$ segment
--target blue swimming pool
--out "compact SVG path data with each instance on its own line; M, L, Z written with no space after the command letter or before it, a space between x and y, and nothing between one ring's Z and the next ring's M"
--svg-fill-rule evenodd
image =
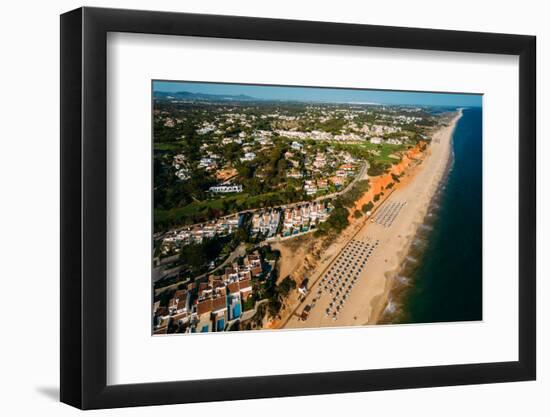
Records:
M233 319L239 318L241 315L241 304L239 303L237 304L235 304L233 308Z

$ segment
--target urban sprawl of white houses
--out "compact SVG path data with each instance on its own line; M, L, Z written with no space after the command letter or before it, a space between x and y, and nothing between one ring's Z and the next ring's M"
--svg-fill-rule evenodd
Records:
M222 275L210 275L203 281L189 283L186 288L176 291L166 307L161 307L159 301L155 302L153 309L154 323L154 334L163 334L167 332L170 320L184 327L186 333L211 332L218 332L226 330L233 321L241 318L244 311L243 305L253 293L252 278L260 276L264 271L261 255L257 251L253 253L245 256L241 265L235 261L231 266L226 267Z
M251 231L252 234L262 234L269 238L274 236L277 232L279 225L281 214L281 210L277 209L273 209L258 213L254 213L252 218Z
M269 209L259 212L253 214L252 221L251 234L263 234L266 238L279 237L288 237L307 232L316 228L318 224L326 220L333 207L328 201L317 201L297 204L291 207L280 209ZM283 225L280 227L281 219ZM280 228L280 233L276 233Z
M206 238L207 239L213 238L217 236L226 236L234 232L242 225L243 215L236 215L225 217L209 222L186 227L168 232L166 234L163 239L162 251L164 255L169 252L171 248L176 247L183 244L200 243Z
M353 122L348 123L347 127L348 133L334 134L329 132L318 130L314 130L310 132L301 131L296 128L292 129L277 129L273 131L280 136L295 139L299 139L303 140L310 139L320 141L349 141L354 142L370 140L371 143L380 143L385 142L391 144L401 144L409 138L405 135L399 139L392 138L384 139L383 136L389 134L398 133L403 129L398 124L406 124L415 123L421 121L423 117L416 117L400 115L396 116L390 116L382 114L381 119L390 119L391 125L381 124L364 124L360 126ZM255 130L249 136L262 145L269 145L273 144L272 139L273 132L265 130ZM215 123L204 122L201 128L197 129L198 134L203 135L212 132L223 135L223 131L218 129ZM237 137L224 137L221 142L224 146L231 143L242 144L246 140L249 135L245 132L240 132ZM275 119L289 121L299 120L300 117L275 114L263 115L262 118L270 117ZM241 118L233 119L234 118L226 119L226 123L233 123L240 121L246 120L246 115L241 115ZM175 122L171 119L167 119L168 126L173 126ZM355 114L349 114L345 118L349 120L353 120ZM322 117L318 120L322 122L330 119L330 117ZM247 122L243 126L250 126ZM255 159L245 159L242 161Z
M298 115L290 116L277 111L269 114L263 114L259 116L260 119L270 119L283 122L310 121L316 120L323 123L330 120L334 117L342 117L348 122L345 127L347 131L353 131L377 135L399 131L401 125L412 124L422 121L423 117L399 114L383 106L377 112L377 117L383 120L386 124L373 124L369 126L366 122L359 126L354 120L361 114L372 114L372 110L344 109L327 109L310 105L305 112ZM204 121L197 130L198 134L202 135L213 132L217 135L223 135L224 131L236 126L243 128L250 128L252 122L259 118L253 114L248 114L233 112L230 108L229 112L219 114L213 121ZM311 138L317 140L349 140L353 141L368 139L354 133L335 135L318 130L311 132L300 132L295 129L280 129L275 131L282 136L301 138ZM183 123L183 118L165 117L164 124L169 127L173 127L178 123ZM265 130L255 130L251 136L261 139L271 136L272 132ZM246 132L241 132L238 138L224 138L223 143L242 143L242 139L247 137ZM401 109L400 112L419 112L421 108L411 108L409 109Z
M286 210L283 213L283 225L281 235L283 237L287 237L296 235L307 232L317 227L319 223L323 222L327 219L329 214L333 207L328 201L319 201L317 202L305 203Z
M299 141L308 138L319 140L352 141L367 140L374 144L380 144L385 143L395 145L401 145L409 139L406 135L399 137L384 138L384 134L392 134L402 131L400 126L374 125L370 127L365 124L361 131L371 136L362 137L356 133L337 135L321 131L305 132L293 130L276 130L278 134L294 139L290 145L291 151L285 152L285 158L293 166L285 172L288 178L300 179L308 175L299 170L299 160L294 158L293 152L299 152L306 155L305 145ZM346 152L342 152L338 155L329 149L328 153L317 152L314 156L306 156L305 171L319 172L328 165L333 166L336 159L346 164L357 162ZM220 155L209 150L209 144L205 143L200 146L203 155L198 162L198 167L210 171L218 171ZM190 178L190 173L186 165L186 157L182 154L176 154L173 159L172 164L176 171L175 175L181 180L186 180ZM232 184L229 180L220 184L210 187L209 191L213 193L238 193L243 191L242 186L238 184ZM259 130L252 133L255 141L267 146L272 145L272 131ZM250 162L255 160L257 156L252 147L245 143L242 147L244 154L240 159L241 162ZM242 144L247 135L245 132L240 132L238 137L227 137L222 139L223 144L235 143ZM304 187L309 196L315 194L315 188L309 185ZM342 185L342 181L337 178L343 175L336 175L331 182L337 186ZM201 130L214 128L211 124L206 124ZM330 163L327 163L327 154L332 156ZM321 191L324 187L317 184L316 188Z
M303 184L304 191L310 196L328 189L329 182L337 187L341 187L345 182L344 177L349 176L353 176L356 168L353 164L356 164L356 160L348 152L341 152L337 155L332 153L330 156L330 163L327 159L327 153L317 152L313 158L306 158L305 167L308 175L321 172L327 166L334 168L338 159L344 162L334 173L333 177L314 180L305 180ZM300 179L304 177L304 172L298 169L300 163L294 158L294 154L288 150L285 154L285 159L291 163L292 167L285 172L288 178ZM230 180L209 188L211 193L239 193L243 191L242 185L238 184L234 184ZM302 148L298 142L293 142L291 146L293 150L301 150ZM251 153L246 153L245 158L254 158L255 154Z
M333 207L328 201L317 201L300 203L290 207L283 207L258 210L252 214L250 232L253 236L261 234L268 238L293 236L314 229L321 222L326 220ZM205 239L227 236L243 226L244 214L239 214L225 217L209 222L186 227L167 232L162 240L161 251L163 255L179 251L179 246L194 243L201 243ZM284 223L280 229L281 219Z
M401 144L409 138L405 135L398 139L393 138L383 139L384 135L401 132L402 128L399 126L377 125L372 125L369 127L366 123L361 129L353 123L350 127L361 132L359 133L354 132L338 134L317 130L306 132L293 129L291 130L282 130L280 129L275 131L279 136L295 139L305 140L310 139L318 141L357 142L369 140L372 143L378 143ZM291 146L296 150L301 150L294 142Z

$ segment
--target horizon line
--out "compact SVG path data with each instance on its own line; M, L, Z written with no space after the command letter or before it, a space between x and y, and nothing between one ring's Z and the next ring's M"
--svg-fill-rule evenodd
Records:
M174 94L186 93L195 95L199 95L237 97L241 96L248 97L249 101L280 102L314 103L317 104L342 104L368 106L392 106L415 107L434 107L473 108L482 108L482 104L478 105L434 104L418 103L403 103L395 102L391 103L373 102L347 101L338 101L322 100L308 99L290 98L286 99L280 98L264 98L243 94L212 93L194 92L186 90L176 91L154 90L153 88L153 93ZM373 90L374 91L379 91L383 92L388 91L397 92L409 92L404 90ZM431 93L426 92L423 94L461 94L463 93L443 93L435 92ZM329 88L340 89L336 87L301 87L304 88ZM473 93L465 93L462 94L474 95L478 95L483 96L483 94ZM232 100L226 100L230 102Z

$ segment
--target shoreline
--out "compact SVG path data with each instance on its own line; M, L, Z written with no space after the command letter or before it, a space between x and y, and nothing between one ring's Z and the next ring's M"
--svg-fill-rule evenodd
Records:
M459 109L458 114L452 120L449 127L448 138L448 148L444 170L438 176L436 183L432 185L431 190L428 192L429 196L420 209L415 220L411 223L410 232L406 237L406 242L401 251L396 252L397 260L397 267L385 272L386 282L383 294L377 304L374 299L371 303L373 307L372 317L367 324L379 324L390 298L392 291L395 287L395 279L403 269L403 264L407 257L411 251L412 244L418 233L419 226L423 224L428 212L428 210L438 190L445 182L451 167L452 157L453 136L457 123L463 115L463 110Z
M387 305L395 299L391 297L396 289L397 279L405 269L405 263L408 257L412 256L413 243L418 237L420 225L425 224L425 220L428 214L428 209L432 204L436 196L437 191L441 189L447 181L449 172L452 167L452 148L446 165L445 171L434 190L425 208L417 221L413 222L413 226L414 232L407 236L407 242L402 251L398 253L398 258L400 259L399 266L393 270L385 272L386 280L386 286L383 297L384 302L377 306L373 314L373 323L367 324L380 324L380 320L385 317ZM451 148L452 146L452 131L451 133Z
M419 227L423 223L431 202L449 171L452 153L452 137L458 121L462 116L461 108L448 125L441 128L434 133L426 155L418 164L412 167L412 172L404 176L402 185L389 192L366 221L353 227L353 240L364 242L379 242L368 261L346 303L336 319L326 316L325 310L330 300L327 292L316 299L314 295L319 288L318 279L326 269L316 268L314 283L304 301L293 308L298 315L306 304L315 305L306 321L299 320L296 314L292 314L279 328L338 327L356 325L371 325L378 324L388 303L395 281L409 252ZM389 227L376 223L372 223L377 211L383 210L385 206L396 202L406 202ZM330 262L330 265L338 258L337 254Z

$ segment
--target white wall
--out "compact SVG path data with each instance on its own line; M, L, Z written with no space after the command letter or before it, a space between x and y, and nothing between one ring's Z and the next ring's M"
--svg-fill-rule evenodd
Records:
M31 415L34 411L46 415L74 415L77 411L57 402L58 382L58 354L59 190L59 141L59 52L59 14L82 5L79 1L59 0L54 3L34 1L5 2L2 8L0 29L2 49L0 71L2 75L0 176L2 195L0 223L0 276L3 284L1 309L4 331L0 348L0 409L7 415ZM550 33L543 2L531 0L510 3L463 0L459 2L393 0L386 2L357 2L342 0L335 2L284 0L267 2L239 0L207 0L185 3L181 1L99 1L87 0L86 5L316 20L531 34L538 35L539 213L550 211L549 193L542 194L544 184L550 179L550 166L541 167L542 157L550 148L542 139L549 131L541 122L543 111L548 109L549 83L540 76L548 70ZM341 395L174 406L171 412L230 416L259 414L263 416L313 414L329 416L346 414L448 416L481 415L542 415L550 410L549 404L543 393L550 391L550 365L544 353L549 351L550 329L544 323L550 316L550 306L540 301L550 297L549 267L539 262L539 380L535 382ZM550 247L549 217L539 216L539 260L545 255ZM98 412L99 415L154 415L167 409L148 408ZM27 311L30 304L34 311Z

